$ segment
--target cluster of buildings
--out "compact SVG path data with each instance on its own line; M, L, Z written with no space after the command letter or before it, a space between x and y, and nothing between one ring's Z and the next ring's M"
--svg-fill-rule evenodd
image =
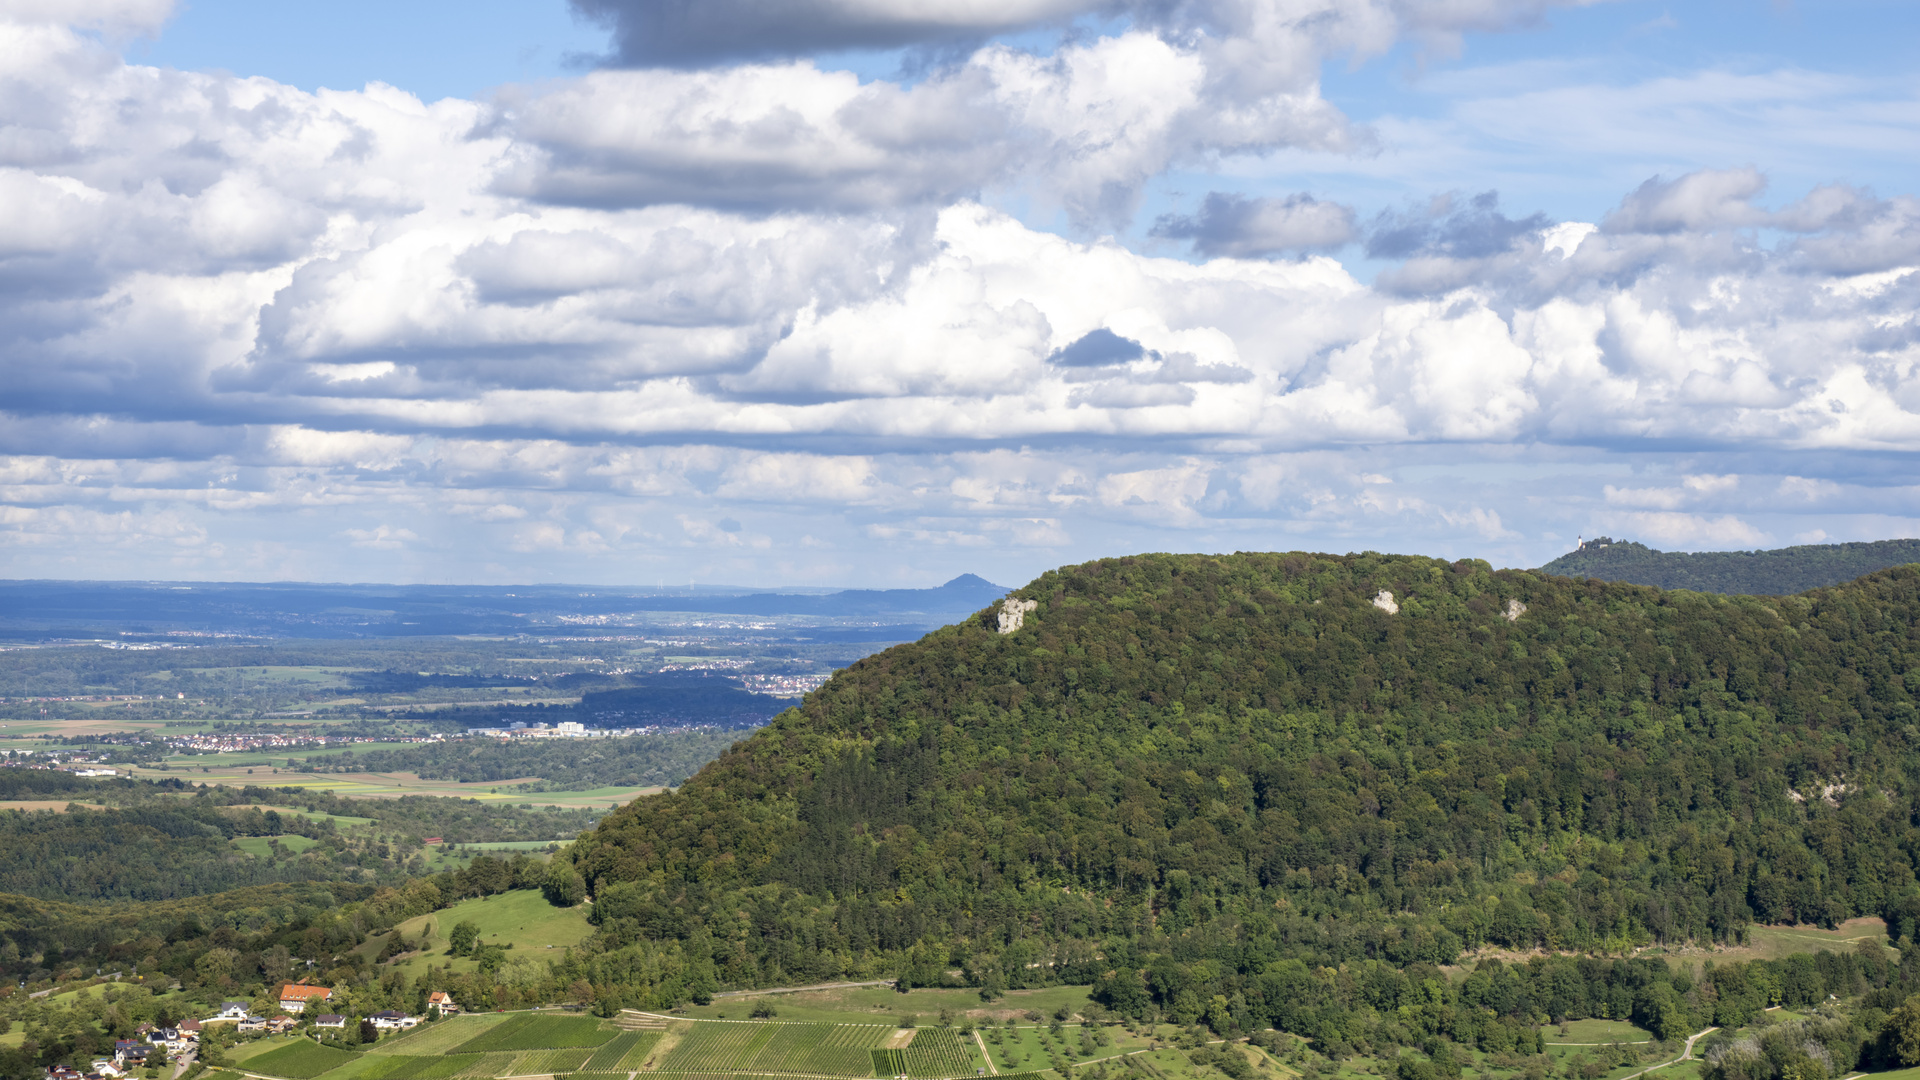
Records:
M46 1080L115 1080L162 1058L173 1060L198 1048L200 1037L209 1025L232 1023L240 1033L282 1034L298 1028L309 1008L324 1007L334 995L330 988L304 983L283 984L279 996L280 1015L265 1017L254 1014L246 1001L224 1001L214 1015L201 1020L188 1020L173 1028L144 1024L137 1029L135 1038L116 1040L114 1056L95 1060L87 1073L65 1065L47 1069ZM408 1030L418 1025L422 1019L396 1010L384 1010L365 1017L381 1032ZM311 1017L312 1026L319 1031L343 1032L351 1020L343 1014L323 1013ZM462 1010L449 993L438 991L429 994L428 1006L444 1015L456 1015Z
M590 738L613 737L653 734L671 728L683 728L689 725L666 725L611 728L590 728L579 722L565 721L553 725L517 721L506 727L483 727L466 729L467 736L503 739L528 738Z
M162 741L176 752L208 753L241 752L268 749L311 749L371 742L413 742L432 741L431 737L384 737L317 734L288 734L265 732L236 733L212 732L163 737Z
M789 675L767 674L748 674L739 677L745 689L751 692L782 697L802 696L820 687L831 676L823 674Z

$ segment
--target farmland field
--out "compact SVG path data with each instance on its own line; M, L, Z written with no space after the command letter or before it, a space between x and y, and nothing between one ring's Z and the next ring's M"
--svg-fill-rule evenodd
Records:
M882 1045L893 1029L876 1025L780 1024L760 1054L745 1066L752 1071L772 1073L794 1072L854 1077L869 1076L872 1063L871 1050Z
M599 1020L591 1017L567 1016L547 1016L523 1013L514 1015L501 1024L458 1046L451 1052L464 1054L494 1051L513 1051L597 1047L611 1040L617 1032L611 1028L602 1028Z
M665 1071L698 1073L711 1072L731 1073L739 1069L761 1051L773 1037L775 1025L755 1023L695 1023L660 1064Z
M644 1061L645 1055L659 1040L659 1033L630 1031L620 1034L600 1047L580 1068L584 1071L623 1071L637 1068ZM626 1064L630 1059L633 1064Z
M508 1075L517 1056L511 1053L493 1053L460 1055L455 1059L465 1062L466 1066L458 1075L462 1077L495 1077Z
M249 1059L245 1063L247 1071L300 1080L307 1080L351 1062L359 1060L359 1054L302 1039Z
M448 1018L439 1022L418 1027L412 1032L382 1041L368 1052L375 1054L434 1055L448 1053L455 1047L474 1038L503 1022L507 1017L497 1014L474 1014Z
M581 1068L594 1051L584 1048L544 1050L523 1052L512 1062L509 1075L520 1076L543 1074L569 1073Z
M917 1030L912 1041L901 1054L904 1060L904 1072L910 1077L929 1078L973 1075L978 1065L974 1044L970 1039L964 1040L951 1028L923 1028Z
M473 1062L450 1056L425 1056L387 1055L375 1063L375 1067L358 1073L357 1080L446 1080L459 1074Z

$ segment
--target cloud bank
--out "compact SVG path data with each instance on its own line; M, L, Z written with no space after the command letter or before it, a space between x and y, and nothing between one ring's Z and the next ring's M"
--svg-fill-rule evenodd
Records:
M1682 546L1793 542L1812 526L1898 536L1920 524L1899 457L1920 450L1920 201L1833 185L1769 202L1764 171L1747 165L1649 179L1596 224L1506 211L1495 194L1450 193L1368 218L1328 198L1215 192L1152 225L1158 248L1137 250L1099 233L1133 220L1145 184L1179 164L1293 148L1346 153L1367 139L1319 94L1324 59L1527 21L1546 7L1526 2L1069 3L690 5L579 0L611 25L622 69L429 105L390 87L307 93L271 81L132 66L86 28L151 33L165 6L104 0L87 8L8 5L0 44L0 546L16 576L258 577L866 581L883 558L913 580L961 568L1013 578L1067 558L1142 548L1397 546L1543 562L1579 532L1605 530ZM917 82L864 81L804 59L812 49L956 47L960 51ZM1042 53L984 41L992 34L1089 18L1119 21ZM1042 232L995 203L1009 192L1057 208L1082 231ZM1389 263L1369 284L1325 254L1344 248Z

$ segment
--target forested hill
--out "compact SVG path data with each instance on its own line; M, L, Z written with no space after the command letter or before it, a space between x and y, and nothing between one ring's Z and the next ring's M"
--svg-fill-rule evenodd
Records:
M1920 540L1895 540L1800 546L1771 550L1687 553L1658 551L1640 543L1599 537L1539 568L1542 573L1725 594L1786 595L1837 585L1889 567L1920 562Z
M1015 634L997 633L997 608L857 663L670 794L644 798L608 817L571 850L604 925L596 977L660 1001L702 982L812 981L888 957L908 980L937 980L950 963L984 982L1019 985L1035 970L1107 980L1102 994L1250 993L1248 976L1277 961L1443 963L1480 946L1616 949L1662 941L1738 939L1752 920L1831 923L1864 913L1887 914L1897 935L1913 932L1920 727L1920 567L1890 569L1842 586L1788 598L1720 597L1404 556L1293 554L1114 558L1050 572L1015 593L1038 604ZM1128 974L1165 962L1160 984Z

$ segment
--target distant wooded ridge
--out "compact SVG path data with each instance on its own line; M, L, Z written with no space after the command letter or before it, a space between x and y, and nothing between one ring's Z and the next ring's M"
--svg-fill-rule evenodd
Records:
M1541 573L1714 593L1744 595L1790 595L1843 583L1880 570L1920 561L1920 540L1909 539L1799 546L1770 550L1710 552L1663 552L1637 542L1600 537L1538 568Z

